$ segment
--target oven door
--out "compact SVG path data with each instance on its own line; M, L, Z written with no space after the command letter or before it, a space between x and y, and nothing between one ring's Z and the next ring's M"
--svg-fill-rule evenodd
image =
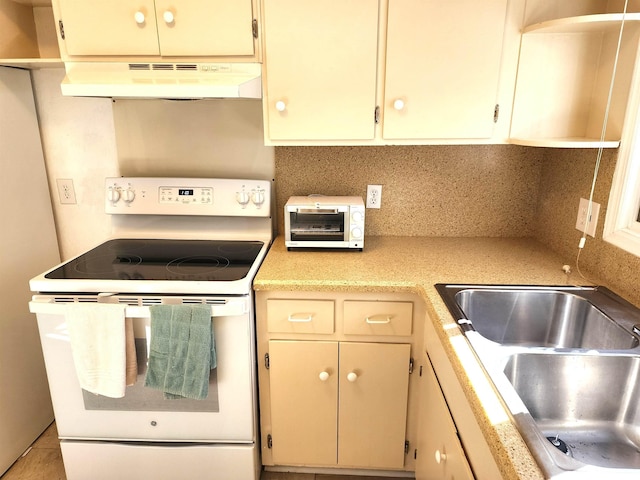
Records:
M223 298L219 297L186 298L169 296L146 298L109 296L108 302L127 303L125 316L133 319L138 361L138 379L135 385L127 387L124 398L116 399L95 395L81 389L76 374L65 317L65 304L71 301L91 302L105 299L102 295L70 296L36 295L30 303L31 312L36 313L59 436L65 439L93 439L139 441L246 443L255 442L256 432L255 351L252 303L249 296ZM165 399L161 391L144 387L150 319L150 310L146 303L211 303L217 362L217 368L211 371L209 393L205 400L180 399Z

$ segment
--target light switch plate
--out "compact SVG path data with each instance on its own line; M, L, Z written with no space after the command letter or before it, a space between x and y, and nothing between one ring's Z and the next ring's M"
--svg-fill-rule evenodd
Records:
M586 234L595 237L596 230L600 207L600 204L592 202L591 213L590 218L588 218L589 212L589 200L581 198L580 201L576 224L576 229L584 233L586 224Z

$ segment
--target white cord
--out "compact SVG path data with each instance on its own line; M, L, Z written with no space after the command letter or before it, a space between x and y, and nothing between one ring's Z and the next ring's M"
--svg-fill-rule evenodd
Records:
M625 0L624 8L618 38L616 53L612 70L612 74L604 116L600 139L600 144L598 149L597 156L588 203L587 214L584 224L583 234L579 243L576 259L576 268L578 272L583 279L587 280L580 270L579 263L580 254L585 245L587 238L587 229L592 215L593 199L597 177L599 171L603 150L603 144L605 139L608 120L618 63L628 4L628 0Z

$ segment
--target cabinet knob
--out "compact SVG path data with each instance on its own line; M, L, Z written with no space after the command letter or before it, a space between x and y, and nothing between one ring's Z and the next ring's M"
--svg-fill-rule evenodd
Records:
M277 111L282 112L286 110L286 106L285 102L280 100L276 102L275 107Z
M145 23L145 16L143 12L139 11L134 14L134 16L135 22L140 25Z
M328 380L330 375L328 372L324 371L319 374L319 379L324 382L324 381Z
M347 380L350 382L354 382L357 380L358 376L355 372L349 372L347 376Z
M435 453L435 460L437 464L440 464L446 462L447 456L444 452L440 452L440 450L436 450Z
M393 103L393 108L398 111L404 110L403 109L406 103L401 99L396 99Z
M165 22L165 23L170 24L174 23L174 19L175 20L173 12L172 12L168 10L163 13L163 18Z

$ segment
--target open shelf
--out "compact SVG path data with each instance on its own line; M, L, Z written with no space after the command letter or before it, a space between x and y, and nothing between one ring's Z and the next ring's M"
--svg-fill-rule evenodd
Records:
M627 13L625 17L622 13L611 13L609 14L602 14L588 15L557 19L543 22L527 26L523 30L523 35L540 33L543 34L566 33L604 33L613 31L618 32L622 23L624 17L625 24L628 22L640 22L640 13Z
M619 146L631 82L634 73L640 35L640 13L616 13L600 13L553 19L529 25L523 29L517 80L509 143L522 145L567 148L615 148ZM617 49L619 34L624 16L623 34L607 124L606 141L600 141Z
M40 68L62 66L57 39L57 32L50 0L0 0L0 65L27 68Z

